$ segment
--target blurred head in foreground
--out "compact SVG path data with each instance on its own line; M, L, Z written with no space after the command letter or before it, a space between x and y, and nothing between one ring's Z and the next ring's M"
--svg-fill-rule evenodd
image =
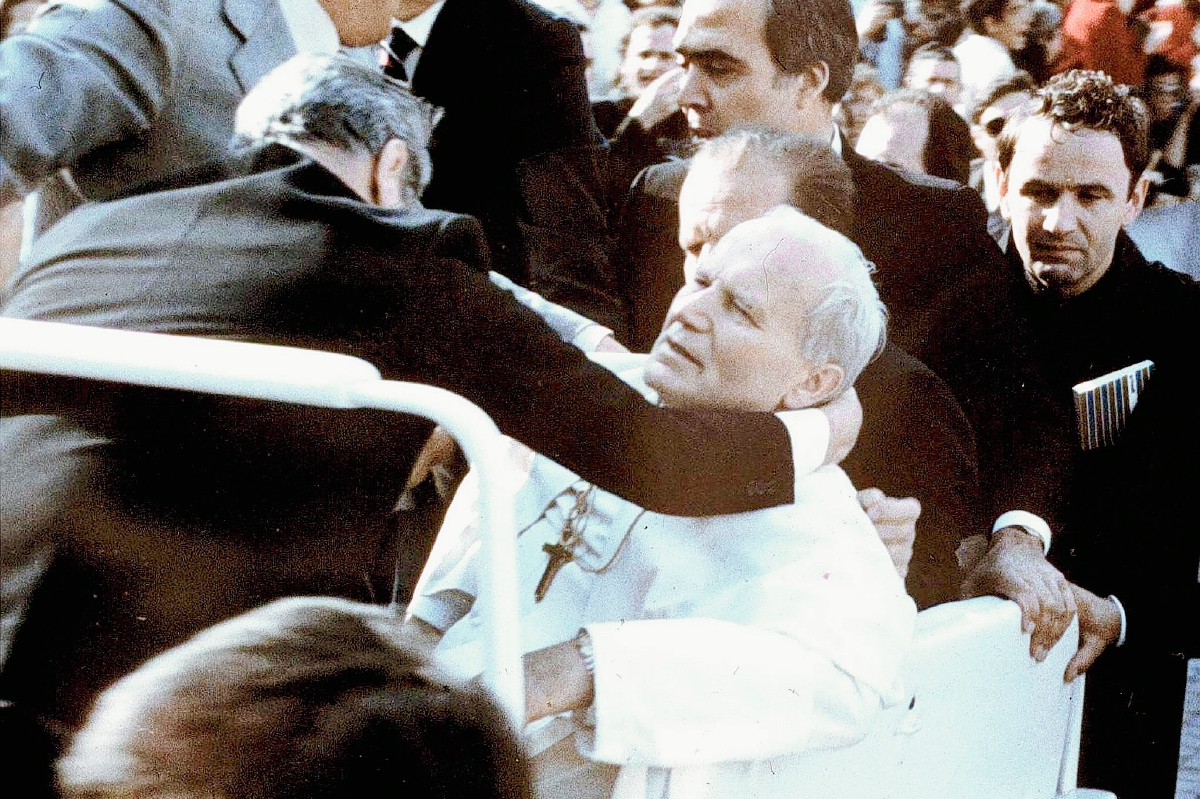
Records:
M423 675L424 661L406 648L399 637L399 620L389 609L330 598L285 598L224 622L151 660L106 690L57 768L65 797L134 797L150 799L359 799L377 794L401 797L497 797L527 799L530 795L523 760L501 714L484 694L449 687Z

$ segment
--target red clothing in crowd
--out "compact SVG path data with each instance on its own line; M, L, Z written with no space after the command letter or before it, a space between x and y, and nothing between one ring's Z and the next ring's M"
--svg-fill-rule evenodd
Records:
M1141 41L1114 0L1073 0L1063 22L1063 50L1055 66L1055 73L1074 68L1105 71L1117 82L1139 87L1143 83L1146 61Z

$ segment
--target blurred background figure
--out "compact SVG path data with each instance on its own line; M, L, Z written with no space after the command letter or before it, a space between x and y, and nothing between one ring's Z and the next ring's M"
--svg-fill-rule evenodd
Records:
M623 0L533 0L543 7L575 22L580 26L590 60L588 75L588 95L594 99L605 97L611 94L617 82L622 58L622 41L629 31L631 12Z
M964 28L954 0L850 0L854 12L862 60L879 69L882 85L889 90L900 87L905 64L915 50L926 43L935 42L949 46L955 43Z
M672 7L649 7L635 12L632 17L630 30L624 41L623 58L620 69L619 88L624 95L636 99L656 79L677 65L672 41L679 21L679 10Z
M903 83L905 88L924 91L943 98L961 115L965 117L967 112L960 105L962 91L961 68L953 52L949 47L937 42L927 42L914 51L906 70Z
M528 799L531 795L522 755L501 714L484 694L450 687L424 673L425 662L402 642L394 610L329 597L282 599L217 625L151 660L104 692L58 768L61 789L68 799L136 796L145 799L209 799L213 797L268 799L351 799L392 794L435 799Z
M1033 12L1028 0L963 0L960 9L967 29L953 49L962 69L963 95L962 101L965 107L972 107L991 84L1011 76L1017 69L1012 56L1025 47L1027 34L1030 28Z
M855 65L850 88L833 110L834 118L844 137L846 146L854 147L875 103L884 96L885 91L879 79L877 70L867 64L861 62Z
M1143 84L1146 62L1142 38L1143 30L1133 24L1129 15L1136 0L1073 0L1067 8L1063 26L1063 51L1053 67L1056 74L1073 68L1104 71L1118 83L1136 87Z
M18 200L0 205L0 284L4 283L17 265L21 247L22 225L22 202ZM0 40L25 28L40 3L33 0L18 0L11 2L0 2Z
M1063 13L1059 6L1049 0L1035 0L1031 6L1032 12L1030 28L1026 36L1026 45L1014 54L1014 60L1018 68L1030 73L1038 84L1044 83L1053 73L1053 66L1062 50L1063 42L1062 31Z
M1200 17L1200 0L1161 0L1138 16L1147 27L1145 50L1150 55L1158 54L1190 73L1192 69L1192 59L1196 57L1198 51L1195 35L1197 22Z
M993 84L975 106L970 117L972 138L980 156L972 163L969 185L981 193L988 211L988 230L1001 248L1005 250L1008 241L1009 227L999 212L999 194L995 171L998 161L997 140L1007 119L1016 109L1029 101L1036 86L1031 76L1027 72L1019 71L1012 76Z
M593 102L593 111L598 127L604 136L611 139L624 122L634 104L654 81L676 67L676 57L672 42L679 20L679 11L676 7L652 6L636 10L632 17L630 30L623 42L623 59L620 65L618 82L613 97Z
M975 151L968 126L942 97L915 90L901 90L887 94L876 104L859 137L856 150L860 155L907 171L926 174L966 184Z

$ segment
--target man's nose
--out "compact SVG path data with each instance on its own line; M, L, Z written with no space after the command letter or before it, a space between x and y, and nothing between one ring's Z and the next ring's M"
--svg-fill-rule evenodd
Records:
M678 322L685 327L696 332L707 332L711 330L712 324L711 306L715 292L711 287L706 287L679 298L672 312L672 320Z
M1068 192L1064 192L1053 205L1044 210L1042 227L1045 231L1058 234L1074 231L1077 227L1079 210L1077 202Z
M679 102L679 107L704 107L706 103L706 95L703 89L703 77L695 66L690 65L684 68L684 74L681 80Z

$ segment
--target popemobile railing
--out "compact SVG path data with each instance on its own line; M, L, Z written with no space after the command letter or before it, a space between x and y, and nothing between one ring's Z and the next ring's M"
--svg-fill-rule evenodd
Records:
M517 632L516 565L512 497L501 491L505 446L496 425L480 408L454 393L426 385L383 380L378 370L366 361L342 354L225 340L127 331L25 320L0 319L0 369L91 379L339 409L375 409L421 416L444 426L459 443L472 466L479 471L482 490L481 525L484 557L489 564L478 601L484 602L489 658L483 679L518 730L523 723L525 712L523 677Z

